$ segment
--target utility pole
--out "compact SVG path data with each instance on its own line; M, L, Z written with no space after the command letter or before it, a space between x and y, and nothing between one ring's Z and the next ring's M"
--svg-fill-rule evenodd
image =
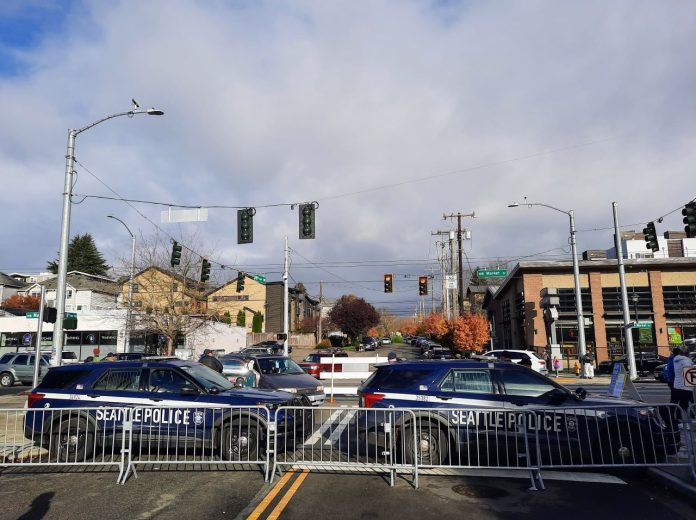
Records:
M318 337L317 338L317 343L322 342L322 314L323 306L322 308L323 296L323 281L320 281L319 294L319 312L317 332Z
M449 320L449 308L445 306L446 301L445 294L446 287L445 283L444 250L444 242L440 242L442 251L442 255L439 259L441 278L441 290L442 310L447 309L444 313ZM444 231L439 230L431 232L431 236L449 236L450 231ZM434 311L434 280L432 284L433 290L433 303L432 301L433 313Z
M284 343L283 342L284 357L289 355L288 349L289 339L289 299L288 290L289 292L288 281L289 276L288 269L288 241L287 236L285 236L284 259L284 265L283 280L284 284L283 303L283 323Z
M449 233L449 248L450 270L450 275L455 275L456 272L454 256L454 233L453 231ZM452 309L451 316L453 319L458 313L458 311L456 299L448 288L448 296L450 299Z
M449 215L443 214L443 220L457 218L457 231L458 253L458 274L457 278L458 284L458 300L457 298L460 316L463 311L463 269L462 252L463 254L462 245L462 224L461 222L463 217L468 217L475 218L475 212L468 214L463 214L459 212L457 214L453 213Z

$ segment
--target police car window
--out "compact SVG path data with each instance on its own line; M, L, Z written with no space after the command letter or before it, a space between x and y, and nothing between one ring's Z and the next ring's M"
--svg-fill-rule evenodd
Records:
M151 392L168 393L181 393L183 387L188 383L187 379L180 374L170 369L154 369L150 371L149 384L149 389Z
M76 382L80 380L87 374L91 373L91 370L50 370L43 378L37 388L40 389L62 389L70 387Z
M516 396L538 397L557 388L557 387L532 371L526 370L501 370L500 374L507 395Z
M489 370L452 370L446 377L440 386L440 391L449 392L480 393L489 394L494 393Z
M189 365L181 366L181 369L207 390L226 390L234 388L234 384L217 372L209 369L207 367L197 364L193 365Z
M114 369L108 371L97 381L91 387L96 390L115 391L138 391L140 384L140 369Z

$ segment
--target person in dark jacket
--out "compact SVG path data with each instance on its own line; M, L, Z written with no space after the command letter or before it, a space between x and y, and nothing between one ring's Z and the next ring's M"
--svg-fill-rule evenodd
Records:
M205 349L203 355L199 360L199 364L200 363L218 372L218 373L222 373L223 369L223 365L213 354L212 350L208 349Z

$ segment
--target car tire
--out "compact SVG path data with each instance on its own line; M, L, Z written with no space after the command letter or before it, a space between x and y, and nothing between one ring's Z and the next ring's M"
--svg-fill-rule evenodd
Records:
M414 437L411 423L405 425L400 436L400 451L403 456L403 461L407 464L414 464L417 458L418 465L443 465L447 459L448 448L447 435L437 423L425 420L416 420L415 448L413 443Z
M86 419L74 417L73 418L56 421L53 426L54 431L49 448L49 455L54 461L61 462L84 462L91 458L94 452L94 431L90 429Z
M0 376L0 386L5 387L10 387L14 385L15 380L13 375L9 372L3 372Z
M260 447L263 443L259 433L261 431L258 426L255 420L251 418L240 419L223 425L222 444L221 451L224 461L233 461L244 462L261 460L262 452Z

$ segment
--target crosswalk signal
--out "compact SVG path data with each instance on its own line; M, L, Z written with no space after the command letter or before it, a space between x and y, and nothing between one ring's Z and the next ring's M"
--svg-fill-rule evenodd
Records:
M393 279L393 275L391 274L385 274L384 277L384 292L387 293L392 293L393 289L392 285Z
M423 296L428 294L428 277L426 276L419 276L419 296Z
M654 252L659 251L659 246L655 227L654 222L649 222L644 230L643 228L644 239L646 243L646 248L650 249Z
M245 274L242 271L238 272L236 287L236 292L242 292L244 289L245 278Z
M175 266L180 264L180 262L182 251L182 247L177 241L173 241L173 243L170 263L171 267L175 267Z
M204 282L208 280L210 276L211 265L209 261L208 260L204 258L202 261L200 280L202 282Z
M308 203L299 205L299 239L315 239L315 203Z
M256 212L255 208L246 208L237 210L237 218L238 244L245 244L253 242L253 217Z
M688 238L696 238L696 202L693 201L686 204L685 207L682 211L682 215L684 215L683 223L685 224L685 231Z

